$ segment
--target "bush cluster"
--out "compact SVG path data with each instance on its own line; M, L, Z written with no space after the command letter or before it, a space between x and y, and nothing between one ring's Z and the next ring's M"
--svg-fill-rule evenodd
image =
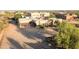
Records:
M8 24L7 20L0 20L0 31L5 28Z
M66 49L70 49L79 48L79 29L76 27L74 27L76 26L67 22L62 22L64 23L59 24L57 28L58 30L58 32L55 37L56 43L57 43L57 47L65 48Z

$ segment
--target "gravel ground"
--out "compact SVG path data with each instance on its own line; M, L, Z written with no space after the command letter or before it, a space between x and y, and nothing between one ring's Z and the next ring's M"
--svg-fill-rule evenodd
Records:
M2 50L3 48L6 49L50 49L50 48L44 41L45 39L44 30L30 27L29 26L23 29L19 29L16 25L10 24L6 32L5 33L4 39L1 45Z

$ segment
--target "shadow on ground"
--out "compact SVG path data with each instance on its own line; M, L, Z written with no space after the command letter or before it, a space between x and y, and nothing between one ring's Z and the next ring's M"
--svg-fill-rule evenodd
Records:
M33 32L33 31L30 31L25 29L16 30L19 31L22 34L27 37L26 37L31 38L31 39L38 38L38 39L44 40L46 38L43 36L43 33L39 33L38 31L40 30L36 29L35 30L38 30L38 31ZM40 31L40 32L42 32ZM31 28L32 29L32 28Z
M23 48L18 42L11 38L7 38L11 45L11 47L9 48L14 49L23 49Z
M46 44L42 42L40 43L41 42L35 43L30 43L24 42L24 44L28 45L34 49L50 49L50 47L46 46ZM26 45L25 48L27 48Z
M37 40L37 43L30 43L30 42L29 43L28 42L24 42L25 45L28 45L34 49L50 49L50 47L46 43L45 41L46 40L46 37L44 36L44 33L42 32L42 29L40 29L40 32L39 29L35 29L36 31L33 32L33 31L29 31L29 30L27 30L28 28L25 29L25 28L22 28L23 29L15 30L21 33L23 35L29 39L30 38L31 40ZM26 46L25 48L27 48ZM32 28L31 28L32 29ZM27 31L26 30L27 30ZM41 42L40 41L41 41Z

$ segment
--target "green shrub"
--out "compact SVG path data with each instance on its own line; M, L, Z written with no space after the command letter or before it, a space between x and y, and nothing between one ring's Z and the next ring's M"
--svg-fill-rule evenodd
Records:
M16 14L15 16L15 20L16 19L22 18L21 14Z
M77 28L73 25L69 23L65 22L64 22L60 24L59 24L57 28L58 28L58 32L55 38L57 43L57 47L62 47L67 49L70 48L79 48L79 29Z
M5 28L8 24L7 20L0 20L0 31Z

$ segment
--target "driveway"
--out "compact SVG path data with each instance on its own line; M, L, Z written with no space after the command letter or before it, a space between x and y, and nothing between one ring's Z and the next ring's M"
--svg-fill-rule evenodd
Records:
M5 32L3 40L1 46L2 50L3 48L6 49L49 49L50 47L44 42L45 38L43 34L44 34L42 29L38 29L30 27L29 26L23 29L19 29L16 25L10 24L9 25L9 26Z

